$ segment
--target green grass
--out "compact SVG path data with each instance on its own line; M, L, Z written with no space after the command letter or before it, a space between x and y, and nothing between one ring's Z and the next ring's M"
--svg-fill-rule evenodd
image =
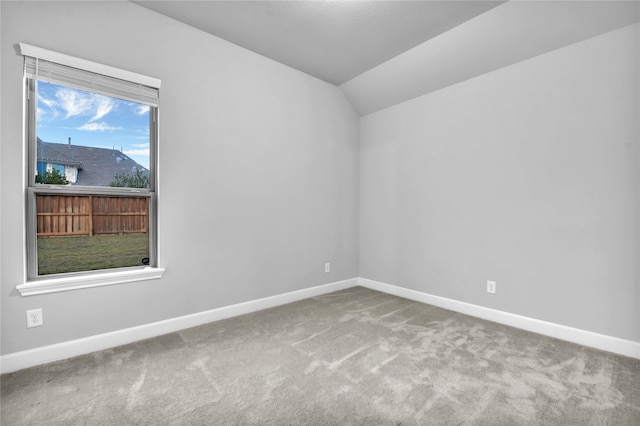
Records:
M142 265L141 260L145 257L149 257L149 247L148 234L117 234L113 235L77 236L44 238L38 238L37 242L38 258L38 275L44 275L62 273L135 266Z

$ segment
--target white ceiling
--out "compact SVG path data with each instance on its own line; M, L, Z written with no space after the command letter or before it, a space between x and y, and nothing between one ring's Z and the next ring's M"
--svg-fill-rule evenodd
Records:
M511 0L481 15L366 72L339 86L360 115L366 115L382 109L472 78L640 21L640 1L518 1Z
M339 85L388 60L449 30L504 2L501 1L220 1L154 1L132 0L137 4L172 18L334 84Z
M455 0L389 1L371 0L349 1L255 1L165 0L161 1L129 0L135 3L241 46L338 86L357 111L362 116L509 65L640 21L640 0L584 0L530 1L526 0L496 1L463 1Z

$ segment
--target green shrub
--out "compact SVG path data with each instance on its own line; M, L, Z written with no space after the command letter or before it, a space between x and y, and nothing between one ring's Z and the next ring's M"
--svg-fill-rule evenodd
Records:
M114 181L110 182L110 187L120 187L143 188L150 188L150 181L148 177L143 174L141 170L136 170L136 172L133 176L128 174L120 173L116 174Z
M67 185L70 183L64 174L60 173L56 168L51 171L47 171L43 176L38 172L35 179L35 182L41 184L52 184Z

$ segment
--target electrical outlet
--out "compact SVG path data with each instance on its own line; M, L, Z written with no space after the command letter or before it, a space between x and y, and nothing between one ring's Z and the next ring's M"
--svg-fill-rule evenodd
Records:
M331 272L331 264L329 263L325 263L324 269L325 273L327 273Z
M487 281L487 293L495 294L496 292L496 282L494 281Z
M43 325L43 316L42 309L34 309L36 310L32 310L26 311L27 321L27 328L37 327Z

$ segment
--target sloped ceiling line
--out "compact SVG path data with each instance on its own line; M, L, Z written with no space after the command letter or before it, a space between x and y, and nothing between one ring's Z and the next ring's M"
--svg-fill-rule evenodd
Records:
M361 116L365 115L540 54L640 21L640 1L340 1L165 1L131 0L136 4L167 16L338 86Z

